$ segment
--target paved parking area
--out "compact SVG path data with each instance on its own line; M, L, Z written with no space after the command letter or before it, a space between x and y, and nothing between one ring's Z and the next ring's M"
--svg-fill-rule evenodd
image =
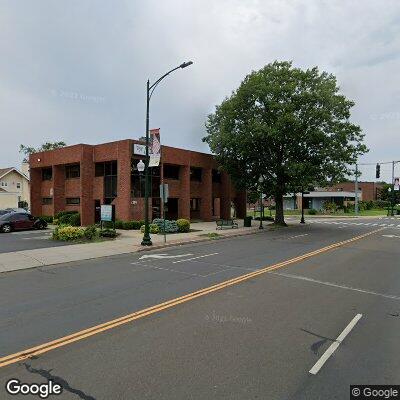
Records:
M43 248L60 246L64 246L68 244L68 243L52 241L51 238L52 229L47 229L45 230L41 230L19 231L8 233L0 233L0 253L5 253L17 251L29 250Z

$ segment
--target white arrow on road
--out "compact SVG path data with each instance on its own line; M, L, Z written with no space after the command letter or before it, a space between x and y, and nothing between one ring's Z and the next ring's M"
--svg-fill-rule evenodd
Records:
M179 258L194 255L191 253L187 253L189 254L172 255L164 254L145 255L144 255L139 258L139 260L150 258L159 259L164 259Z
M394 238L400 238L400 236L398 235L382 235L383 237Z

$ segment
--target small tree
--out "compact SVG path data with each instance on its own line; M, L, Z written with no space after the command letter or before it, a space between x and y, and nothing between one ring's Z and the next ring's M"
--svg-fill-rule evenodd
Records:
M35 148L30 146L26 146L22 144L20 146L19 152L24 154L24 162L28 162L29 160L29 155L34 153L52 150L64 147L66 146L66 143L62 141L58 141L60 142L46 142L40 146L41 147Z

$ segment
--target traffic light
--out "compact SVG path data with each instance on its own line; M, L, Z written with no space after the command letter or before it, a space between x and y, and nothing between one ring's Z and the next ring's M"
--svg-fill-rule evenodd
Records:
M376 179L380 178L380 165L379 162L376 166Z

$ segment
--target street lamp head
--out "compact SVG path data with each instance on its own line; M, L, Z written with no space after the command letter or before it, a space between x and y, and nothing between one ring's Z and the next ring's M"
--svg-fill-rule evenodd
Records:
M264 181L264 180L263 176L260 176L260 179L259 177L258 181L261 185Z
M141 160L140 160L137 165L137 168L139 172L143 172L145 168L145 165L143 161Z
M193 64L193 62L191 61L187 61L189 62L185 62L180 65L180 69L181 67L182 69L187 67Z

